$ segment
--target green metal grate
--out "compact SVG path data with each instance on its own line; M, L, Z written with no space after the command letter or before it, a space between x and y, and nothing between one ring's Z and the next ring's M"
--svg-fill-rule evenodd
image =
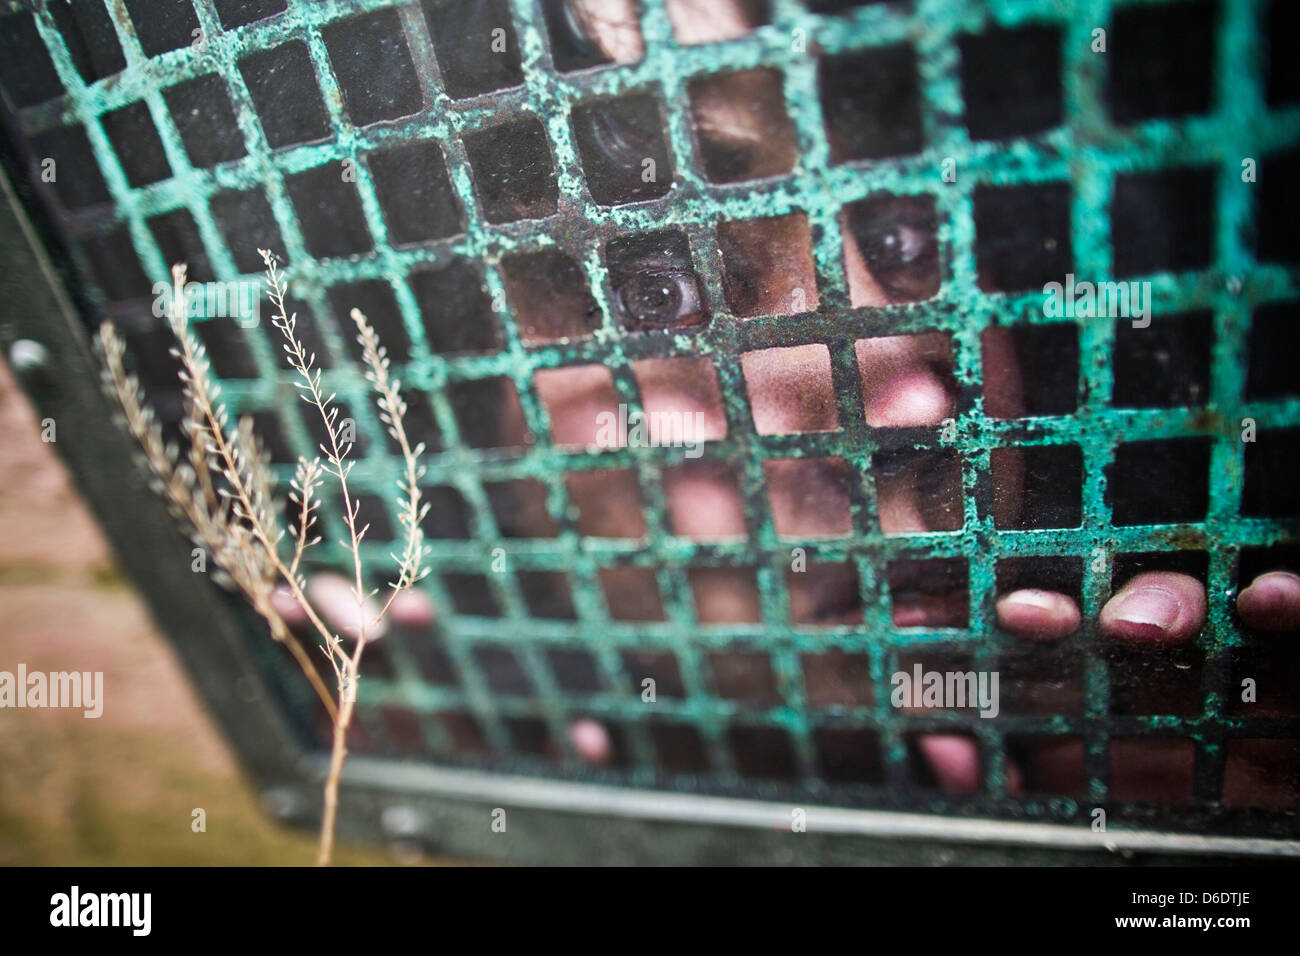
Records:
M679 791L1085 822L1095 805L1138 824L1294 835L1295 811L1284 806L1233 811L1220 802L1231 741L1300 738L1300 717L1238 715L1234 653L1254 646L1231 612L1242 553L1296 543L1296 520L1240 513L1248 449L1240 440L1240 419L1255 418L1262 441L1295 442L1300 396L1246 400L1248 338L1255 310L1298 297L1294 267L1257 260L1252 238L1262 184L1241 181L1242 157L1265 161L1300 145L1300 110L1266 102L1266 4L1235 0L1212 6L1211 108L1204 114L1117 125L1106 109L1107 55L1092 52L1093 33L1135 5L1104 2L916 0L818 16L797 0L774 0L766 23L726 44L679 45L662 0L642 0L643 60L566 73L555 69L540 4L510 0L507 16L522 81L461 99L449 95L439 65L436 2L304 0L260 4L272 16L224 27L237 4L175 3L165 17L148 4L104 3L123 68L87 83L52 3L6 1L5 31L30 17L63 94L33 100L15 114L33 184L51 132L82 129L105 192L77 209L49 196L92 321L105 314L146 337L153 327L146 292L188 240L218 281L258 278L246 261L255 238L287 258L292 294L316 320L329 383L350 409L366 449L353 478L386 509L397 470L341 329L330 289L374 279L390 292L410 349L399 378L428 401L440 449L429 457L428 485L454 490L468 509L468 539L431 535L437 634L394 633L362 685L358 747L381 754ZM1078 320L1078 399L1067 413L1000 419L984 412L981 336L991 326L1061 326L1043 315L1041 292L1005 293L982 288L977 248L977 194L1032 184L1066 188L1071 271L1098 281L1115 276L1110 210L1119 178L1172 169L1205 171L1212 199L1211 260L1192 269L1150 271L1155 319L1208 310L1213 344L1206 400L1199 407L1113 408L1116 320ZM1204 553L1210 618L1195 644L1200 666L1195 710L1177 714L1117 713L1112 705L1116 663L1091 622L1069 642L1081 655L1079 714L1006 714L992 721L955 713L908 714L890 707L890 676L913 651L966 655L976 670L1003 667L1018 644L993 626L1000 560L1056 556L1078 560L1084 621L1096 621L1121 556ZM644 407L633 362L650 357L704 357L715 368L728 429L703 458L733 465L740 477L748 532L744 540L709 544L672 534L662 479L680 448L577 449L556 445L535 373L580 364L607 367L620 403ZM778 70L799 156L789 175L722 186L705 177L689 108L691 79L759 67ZM1059 29L1062 120L1044 133L973 141L964 116L960 42L995 28ZM938 219L942 285L930 300L898 306L850 308L839 215L847 205L882 194L933 197ZM887 157L834 163L821 101L824 63L843 53L900 49L914 53L919 148ZM663 118L672 185L665 198L621 205L593 202L569 115L574 107L631 93L652 95ZM854 344L865 338L937 331L950 336L957 387L955 429L869 427ZM817 311L743 318L728 310L718 225L792 214L807 217L817 284ZM604 251L607 241L665 227L684 232L712 320L698 331L635 333L620 327ZM1203 519L1118 526L1106 481L1118 449L1131 441L1208 438L1208 497ZM325 39L330 27L391 10L421 105L407 116L358 128ZM755 431L740 354L813 343L827 346L837 429L769 436ZM999 527L993 514L992 453L1003 447L1072 446L1082 456L1078 526L1025 531ZM540 121L555 178L556 210L537 219L492 223L466 153L475 135L530 118ZM885 535L879 526L873 465L882 454L911 449L956 451L961 469L961 529ZM521 335L501 258L556 249L575 261L599 311L590 336L540 345ZM463 224L449 237L402 245L376 183L376 165L389 147L433 142L444 158ZM776 534L763 463L830 457L847 463L851 533L835 539L791 540ZM411 276L458 261L479 267L499 348L487 354L444 355L431 342ZM1108 756L1112 737L1185 738L1195 749L1194 790L1181 806L1113 801ZM299 44L328 129L320 140L274 147L264 127L275 122L240 67L250 56ZM230 323L233 347L252 367L221 382L232 410L276 419L294 456L316 446L270 337ZM891 623L890 562L941 558L965 563L970 613L964 628L902 628ZM580 534L566 475L612 467L632 470L641 493L646 533L641 541ZM810 562L853 566L864 611L860 626L792 625L787 572L796 546ZM1008 796L1008 738L1028 735L1083 741L1084 795ZM231 105L235 159L196 168L166 96L179 83L216 76ZM947 797L916 783L907 742L919 732L963 732L977 737L983 770L978 794ZM467 442L463 384L505 379L517 393L528 438L525 449L478 448ZM755 568L761 624L699 624L687 572L694 567ZM874 700L870 706L816 705L805 694L805 655L866 654ZM749 705L720 695L707 665L711 651L763 654L774 673L780 701ZM506 536L485 486L520 480L541 482L553 537ZM824 728L866 732L879 750L880 780L838 781L827 773L817 734ZM606 602L599 572L624 566L652 571L664 620L630 623ZM580 715L604 720L616 735L621 762L609 770L581 768L566 729ZM355 202L366 236L341 228L332 241L293 190L319 191L328 182ZM574 621L533 615L517 572L562 572L571 584ZM234 191L264 196L280 240L233 234L217 210ZM684 692L646 704L626 652L670 652ZM109 132L132 104L142 104L169 168L154 181L140 166L148 138ZM662 725L699 735L705 764L686 774L664 768ZM556 649L591 654L599 691L563 688L547 657ZM291 711L309 729L313 702L284 662L266 657ZM745 746L768 754L788 745L794 772L776 780L736 759ZM516 656L525 689L515 694L492 684L483 651ZM180 211L192 219L192 237L159 245L158 218ZM298 81L284 73L285 120L311 124ZM498 613L462 604L476 573ZM387 544L366 545L372 567L390 566ZM478 727L486 753L465 746L466 727Z

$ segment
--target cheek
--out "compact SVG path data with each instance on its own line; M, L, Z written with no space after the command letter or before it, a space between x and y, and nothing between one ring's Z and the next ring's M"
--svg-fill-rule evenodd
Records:
M725 437L727 430L721 395L713 365L707 358L643 359L634 363L634 371L641 393L641 401L646 414L652 417L652 433L656 431L653 422L655 416L690 417L693 439L716 440Z
M681 476L666 483L667 504L671 515L674 533L684 536L703 539L742 537L746 534L743 500L733 480L726 476L702 475Z
M601 428L602 413L618 414L618 400L609 371L601 365L539 371L533 376L538 394L550 417L552 439L555 444L582 447L596 444Z
M698 617L701 623L758 623L761 619L760 600L753 571L742 568L723 568L695 569L708 571L708 575L699 580L693 572L691 583Z
M768 460L764 468L773 519L778 535L791 538L814 537L840 537L852 532L849 508L847 468L842 460L830 459Z
M646 531L641 493L634 474L630 469L571 472L566 478L566 485L577 512L579 533L585 536L635 539L643 537Z
M881 530L885 534L897 534L930 530L919 509L917 495L912 484L906 479L913 477L905 473L897 480L877 479L877 505Z
M999 418L1012 418L1021 415L1023 411L1022 385L1020 373L1020 364L1016 358L1011 330L1004 327L993 327L985 330L981 336L986 414Z
M765 350L743 354L742 362L755 428L759 434L785 434L834 430L838 427L829 351L825 345L813 345Z
M685 44L698 44L718 42L744 36L751 28L743 6L735 0L668 0L667 5L669 17L678 41Z
M634 0L573 0L574 4L584 16L584 21L588 23L596 41L604 52L616 63L625 64L638 62L644 56L644 45L638 25L638 11Z

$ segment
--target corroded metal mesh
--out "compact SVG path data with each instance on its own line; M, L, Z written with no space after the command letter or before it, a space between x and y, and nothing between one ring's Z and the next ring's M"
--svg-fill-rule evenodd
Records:
M1082 0L842 4L780 0L751 9L754 28L725 43L682 44L662 0L642 2L643 57L633 64L595 64L573 38L559 44L564 6L515 0L475 4L349 0L7 2L0 25L16 155L69 257L88 323L108 314L130 333L138 367L165 416L179 408L150 287L181 259L197 280L259 280L258 246L279 253L328 381L357 423L368 558L380 574L390 566L396 457L370 402L346 321L349 306L366 310L392 352L412 407L411 431L427 443L434 628L391 633L364 670L355 751L640 787L1085 822L1096 805L1131 822L1275 834L1293 830L1299 703L1293 691L1253 710L1239 702L1242 677L1295 676L1295 653L1241 631L1232 603L1242 577L1294 559L1299 394L1275 353L1297 320L1292 165L1300 132L1295 82L1267 56L1271 7L1257 2L1123 4ZM675 533L664 480L686 465L680 447L576 447L558 442L537 373L574 366L603 366L618 403L646 408L638 362L667 358L702 360L715 378L726 434L706 443L701 461L732 470L745 501L745 534L717 542ZM1090 623L1124 575L1147 566L1189 571L1208 585L1209 622L1191 646L1162 656L1115 650L1089 624L1063 644L1026 646L994 628L993 598L1010 585L1048 582L1076 595ZM908 304L851 307L841 215L882 194L933 203L941 282ZM317 444L265 316L257 328L216 317L199 326L233 412L255 415L282 477ZM926 332L946 335L957 403L946 425L889 429L868 423L856 349L861 340ZM693 111L702 83L745 70L767 77L796 152L759 178L731 183L725 157L710 154ZM705 318L688 328L645 331L620 322L617 251L632 237L663 231L690 260ZM760 349L824 345L832 425L786 435L757 430L741 356ZM816 289L793 289L783 315L754 311L731 252L775 216L803 226ZM882 466L901 455L960 469L950 530L884 533L875 507ZM791 538L775 526L765 465L838 459L845 533ZM890 675L914 661L1002 673L1002 715L892 708ZM1147 339L1126 320L1046 316L1041 286L1066 275L1151 282L1153 324ZM965 593L963 617L944 626L903 627L893 613L896 569L921 560ZM942 795L916 757L917 734L970 734L982 758L977 793ZM643 527L620 537L586 522L573 475L633 482ZM798 561L856 581L860 621L798 619ZM985 387L986 331L1006 327L1027 362L1024 406L996 415ZM641 117L637 157L656 160L653 179L619 180L593 145L611 108ZM1078 766L1070 786L1010 796L1007 769L1018 747L1045 742ZM756 597L751 621L702 621L696 599L710 579L705 569L730 569ZM1115 752L1152 745L1172 766L1159 793L1135 793L1111 774ZM591 770L577 761L567 728L579 716L601 720L614 741L611 765ZM1028 507L1012 520L997 515L998 456L1023 449ZM262 650L293 720L314 734L313 700L290 663ZM1266 760L1279 780L1259 806L1238 806L1234 779L1251 760ZM346 563L337 519L328 512L322 565ZM637 583L635 602L609 583L620 575ZM1243 418L1259 425L1255 443L1241 441ZM1243 158L1257 161L1257 180L1243 181ZM1099 26L1111 48L1093 52Z

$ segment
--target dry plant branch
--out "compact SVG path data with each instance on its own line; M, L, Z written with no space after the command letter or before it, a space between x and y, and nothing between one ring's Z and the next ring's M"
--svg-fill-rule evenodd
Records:
M288 561L279 552L286 532L278 526L271 470L248 417L232 428L202 345L190 330L185 295L186 267L174 266L169 324L178 342L171 352L180 361L185 413L181 430L188 443L183 459L176 447L164 443L158 422L135 377L125 372L123 343L110 321L99 327L105 389L121 404L124 426L140 445L156 491L164 497L173 515L187 527L192 540L211 555L221 584L239 589L267 622L274 639L285 644L324 704L333 724L330 764L324 786L324 807L316 863L327 865L332 855L340 778L347 753L346 740L356 704L360 664L366 646L397 595L425 577L422 521L428 509L420 490L422 444L412 447L403 426L406 407L383 345L361 312L351 312L382 421L401 450L404 465L396 499L405 541L401 553L392 555L399 569L387 600L372 618L367 611L366 576L361 548L368 526L358 527L359 504L349 484L351 447L332 394L325 395L314 355L307 352L285 307L286 284L270 251L259 250L266 265L267 294L276 311L271 321L282 334L289 365L297 372L300 397L318 411L328 438L319 446L325 460L300 457L288 494L296 516ZM352 563L358 618L350 649L309 599L301 565L307 551L321 540L312 534L320 504L318 490L328 475L338 483L348 535L344 542ZM332 696L305 649L290 630L271 597L282 584L315 629L337 680Z

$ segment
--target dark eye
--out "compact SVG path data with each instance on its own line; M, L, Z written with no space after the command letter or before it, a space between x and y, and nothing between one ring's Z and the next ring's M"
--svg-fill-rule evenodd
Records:
M893 222L869 233L869 245L865 251L868 263L873 267L891 274L913 266L925 256L930 239L919 230L905 223Z
M891 298L900 301L912 301L930 298L938 289L938 253L935 218L932 205L907 198L885 197L863 203L853 209L851 216L853 231L866 264L873 277Z
M698 284L694 275L686 272L666 271L647 271L632 276L622 282L616 290L617 301L625 323L631 330L674 329L685 328L700 324L703 319L703 312Z

